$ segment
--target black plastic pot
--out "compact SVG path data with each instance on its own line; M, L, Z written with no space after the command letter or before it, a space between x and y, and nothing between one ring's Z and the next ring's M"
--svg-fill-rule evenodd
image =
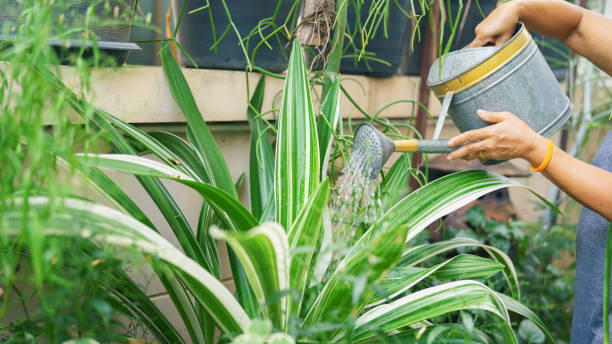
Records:
M116 65L124 64L131 50L140 49L135 43L129 43L131 28L131 23L134 13L136 0L65 0L63 4L52 7L53 24L51 28L52 35L60 31L64 33L71 28L82 28L85 22L88 8L94 4L95 14L89 20L88 28L95 33L99 50L112 59ZM84 57L92 56L92 41L83 39L82 30L75 30L72 34L60 39L51 39L48 44L55 49L61 62L67 64L71 62L70 56L77 50L84 48ZM0 33L0 40L10 42L15 39L11 29L17 25L17 21L23 10L21 2L15 0L1 0L0 5L0 30L5 29L5 31Z
M470 44L475 37L474 31L476 27L483 19L479 11L475 0L471 0L463 26L461 27L468 1L469 0L463 0L463 8L458 28L449 51L458 50ZM407 75L420 75L423 50L423 43L422 41L429 18L426 17L421 20L419 27L421 31L421 42L415 37L414 44L414 50L411 49L409 41L404 47L400 69L400 74ZM486 16L496 8L497 0L478 0L482 11ZM459 1L455 0L451 0L451 12L454 21L459 9ZM450 21L447 20L444 30L444 45L449 40L451 30Z
M397 8L395 3L391 2L389 10L388 23L388 37L385 39L382 22L377 31L367 44L365 51L370 55L363 56L359 61L354 56L359 54L362 47L361 33L356 28L358 20L363 24L368 16L369 7L372 2L365 2L359 11L354 7L356 2L352 2L347 10L347 31L352 33L351 41L345 37L345 46L349 46L345 53L346 57L344 57L341 65L340 72L348 74L360 74L378 77L387 77L396 74L399 66L402 54L402 50L410 35L410 26L409 19ZM388 62L390 66L368 59L368 56ZM408 1L398 1L405 9L409 8Z
M187 0L183 17L179 27L177 39L181 45L200 68L244 70L247 66L245 57L234 31L230 28L226 35L217 46L217 50L210 49L214 43L213 32L208 9L202 10L189 14L189 12L202 7L203 2L199 0ZM272 17L278 2L277 0L226 0L232 20L243 38L247 36L257 25L262 19ZM287 69L288 55L283 51L289 42L284 38L284 34L279 34L280 40L280 45L275 37L268 40L272 49L263 44L257 49L254 60L252 58L253 52L261 40L259 34L251 38L247 48L252 64L273 72L279 72ZM228 25L228 19L221 0L210 1L210 7L218 39ZM278 13L276 23L282 22L289 14L293 1L283 0ZM183 4L183 0L172 0L174 18L177 18ZM178 49L179 61L183 66L195 67L191 61ZM264 32L264 36L273 31L269 28Z

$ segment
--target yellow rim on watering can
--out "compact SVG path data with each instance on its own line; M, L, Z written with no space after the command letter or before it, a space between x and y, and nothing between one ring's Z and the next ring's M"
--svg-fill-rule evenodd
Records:
M442 97L448 93L456 93L471 86L485 78L513 59L518 54L528 45L532 38L528 31L523 26L513 39L500 48L496 53L472 69L460 75L455 78L436 86L431 87L437 97Z

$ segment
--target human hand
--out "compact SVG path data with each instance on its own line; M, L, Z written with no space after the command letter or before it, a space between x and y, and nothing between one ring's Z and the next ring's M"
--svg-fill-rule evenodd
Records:
M520 1L516 0L502 4L499 6L484 19L481 23L476 26L475 30L476 38L471 42L470 46L471 48L491 45L500 46L507 42L513 35L517 24L519 20L519 11Z
M465 144L446 156L449 160L458 159L471 160L477 158L484 160L507 160L515 158L522 158L537 166L545 157L548 145L546 139L532 130L526 123L511 113L507 112L490 112L478 109L478 114L483 121L495 124L483 128L465 132L449 140L449 147Z

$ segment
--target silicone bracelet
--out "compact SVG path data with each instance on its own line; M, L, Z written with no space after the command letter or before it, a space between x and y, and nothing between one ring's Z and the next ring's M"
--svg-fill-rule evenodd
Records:
M531 169L535 172L540 172L544 170L549 164L552 158L552 157L554 150L554 146L553 142L549 139L547 139L548 145L548 147L546 155L543 161L539 166L535 167L531 164Z

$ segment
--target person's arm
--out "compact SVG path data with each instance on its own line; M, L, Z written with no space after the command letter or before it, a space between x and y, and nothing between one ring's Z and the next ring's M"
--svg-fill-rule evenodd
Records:
M577 53L587 58L607 73L612 74L612 20L594 12L582 8L562 0L513 0L500 6L475 28L476 38L469 46L476 47L490 44L501 45L510 39L514 31L515 26L518 21L524 22L528 29L546 36L552 37L562 41Z
M545 158L548 148L547 140L535 132L527 125L513 114L506 112L488 112L479 110L478 114L484 121L496 124L480 129L465 132L451 139L449 143L451 147L467 143L448 155L449 160L460 159L471 160L477 158L504 160L516 158L522 158L526 160L533 166L539 166ZM571 156L555 146L550 163L542 173L564 191L580 203L598 213L612 222L612 173L581 161Z

